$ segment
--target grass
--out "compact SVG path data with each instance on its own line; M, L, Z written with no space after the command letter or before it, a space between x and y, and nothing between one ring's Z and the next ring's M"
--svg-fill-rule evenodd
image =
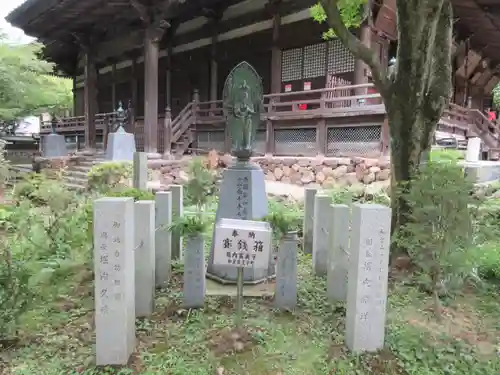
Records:
M351 374L355 375L404 374L415 375L500 374L499 341L500 331L498 294L491 288L469 289L453 300L445 301L443 322L437 324L432 315L430 297L402 281L392 282L388 306L388 319L385 349L375 354L353 355L346 350L343 343L344 336L345 306L341 304L331 304L326 300L325 280L311 275L311 258L306 255L300 257L299 272L299 304L294 312L283 312L273 309L272 301L263 299L246 299L244 307L244 327L235 328L235 302L229 298L207 298L204 309L187 311L181 308L182 286L182 266L174 267L174 275L168 288L157 293L155 315L149 319L136 320L137 348L126 368L95 368L94 363L93 301L92 273L84 268L66 280L59 280L57 296L24 315L22 319L21 341L18 346L4 350L0 355L0 374L31 375L109 374L228 375L306 375Z

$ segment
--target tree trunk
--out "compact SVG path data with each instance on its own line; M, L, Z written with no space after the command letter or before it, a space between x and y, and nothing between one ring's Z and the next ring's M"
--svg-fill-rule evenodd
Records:
M388 76L387 68L381 65L377 53L365 46L348 30L342 18L338 0L320 0L328 23L336 35L354 56L362 60L370 67L373 80L384 101L386 108L391 138L391 181L392 229L393 233L410 219L409 207L401 193L410 188L411 181L419 167L422 154L430 150L431 140L444 109L448 103L451 91L452 8L450 0L406 0L397 2L398 30L398 47L395 70Z

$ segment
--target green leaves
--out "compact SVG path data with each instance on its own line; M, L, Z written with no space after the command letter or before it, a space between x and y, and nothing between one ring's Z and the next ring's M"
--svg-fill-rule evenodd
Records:
M355 28L359 27L364 17L363 7L367 2L367 0L338 0L336 2L341 14L343 21L347 28ZM325 23L327 20L327 16L322 5L319 3L311 7L310 10L312 18L319 23ZM323 39L331 39L335 37L335 32L330 28L329 30L323 33Z
M10 44L0 33L0 123L11 123L29 115L37 115L45 111L58 112L72 108L72 80L60 78L52 75L53 69L53 64L37 58L42 46L36 43L26 44Z

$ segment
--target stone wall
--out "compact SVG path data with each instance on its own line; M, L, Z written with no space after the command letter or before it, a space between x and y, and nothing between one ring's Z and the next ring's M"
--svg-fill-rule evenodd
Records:
M289 183L301 186L318 185L327 188L338 186L367 185L378 182L384 182L389 183L390 177L390 162L380 159L324 157L279 157L271 156L252 158L252 162L260 165L264 172L267 180ZM149 160L148 165L153 171L153 179L160 181L161 185L168 185L172 183L181 183L187 179L185 168L190 160L186 159L180 161L176 160ZM216 159L209 157L206 161L212 169L221 169L231 164L232 158L226 155Z

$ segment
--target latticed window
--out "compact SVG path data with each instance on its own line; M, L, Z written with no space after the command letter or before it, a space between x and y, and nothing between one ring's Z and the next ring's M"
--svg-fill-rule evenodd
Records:
M304 51L303 76L304 79L318 77L325 75L326 67L326 43L321 43L304 47Z
M337 74L347 73L354 71L354 67L355 61L354 57L340 41L340 40L336 38L328 42L328 73Z
M339 127L332 127L328 129L327 136L328 143L327 146L327 154L330 156L355 155L363 155L367 156L371 155L378 154L380 149L381 131L381 125L374 125L372 126L361 126Z
M282 81L284 82L302 79L302 73L303 51L302 47L293 49L286 50L282 52Z
M301 155L308 156L317 154L316 129L314 128L298 128L296 129L276 129L274 133L275 145L275 153L279 155Z

